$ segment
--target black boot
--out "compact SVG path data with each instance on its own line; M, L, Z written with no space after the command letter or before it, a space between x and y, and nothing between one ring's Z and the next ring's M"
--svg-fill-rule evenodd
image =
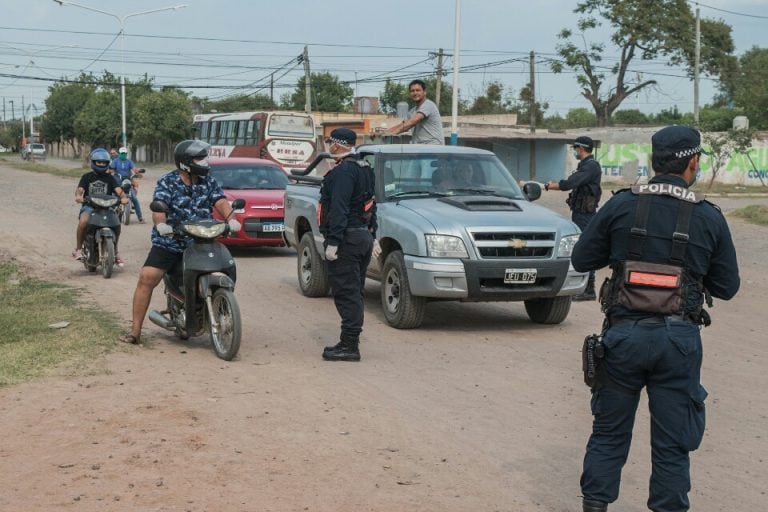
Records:
M594 273L590 273L587 285L584 292L573 297L572 301L593 301L596 299L595 284L595 277Z
M594 500L590 500L585 498L583 501L583 512L607 512L607 504L599 501Z
M335 361L360 361L359 342L359 337L356 337L341 335L339 343L332 347L325 347L322 356L324 360Z

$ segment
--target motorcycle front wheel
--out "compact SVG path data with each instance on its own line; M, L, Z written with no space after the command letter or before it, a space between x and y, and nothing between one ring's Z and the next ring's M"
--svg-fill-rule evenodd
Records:
M102 273L104 278L108 280L112 275L115 262L115 251L114 240L111 238L102 238L100 250L102 261Z
M98 263L98 255L93 253L90 249L94 247L95 243L92 235L87 235L81 250L82 252L82 261L86 270L92 273L96 272Z
M132 204L130 200L127 204L121 205L123 206L122 211L122 221L124 225L129 225L131 220L131 218Z
M228 361L233 359L238 353L240 346L242 330L241 316L238 303L233 292L225 288L219 288L213 294L211 301L214 318L208 318L208 328L213 348L218 357Z

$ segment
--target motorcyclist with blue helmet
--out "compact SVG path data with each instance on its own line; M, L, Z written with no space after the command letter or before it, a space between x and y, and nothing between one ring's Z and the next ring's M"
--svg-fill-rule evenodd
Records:
M76 233L76 248L71 255L77 260L83 259L81 249L85 236L87 226L93 211L92 207L84 204L87 197L94 194L107 195L117 195L123 204L127 204L128 200L123 191L115 182L114 177L107 173L110 163L110 156L106 149L102 148L93 149L89 156L91 171L81 177L75 192L75 202L81 205ZM116 263L122 267L124 263L117 253L117 244L120 232L117 227L115 241Z

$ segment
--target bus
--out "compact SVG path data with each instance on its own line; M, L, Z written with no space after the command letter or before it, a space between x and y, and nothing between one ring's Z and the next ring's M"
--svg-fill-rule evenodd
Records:
M219 113L199 114L194 116L195 138L211 144L210 156L221 157L248 157L269 159L279 164L289 171L293 169L304 169L314 158L317 146L314 122L311 114L292 112L237 112L235 113Z

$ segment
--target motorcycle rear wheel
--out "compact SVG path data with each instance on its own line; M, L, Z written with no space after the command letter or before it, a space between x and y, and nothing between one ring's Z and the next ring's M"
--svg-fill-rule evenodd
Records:
M102 273L104 278L108 280L112 275L115 262L115 253L114 240L111 238L102 238L100 251L102 259Z
M239 307L235 295L230 289L220 288L213 293L212 300L212 310L219 328L214 330L212 319L208 318L208 328L213 348L217 356L224 360L231 361L237 354L240 347L242 331L242 325Z

